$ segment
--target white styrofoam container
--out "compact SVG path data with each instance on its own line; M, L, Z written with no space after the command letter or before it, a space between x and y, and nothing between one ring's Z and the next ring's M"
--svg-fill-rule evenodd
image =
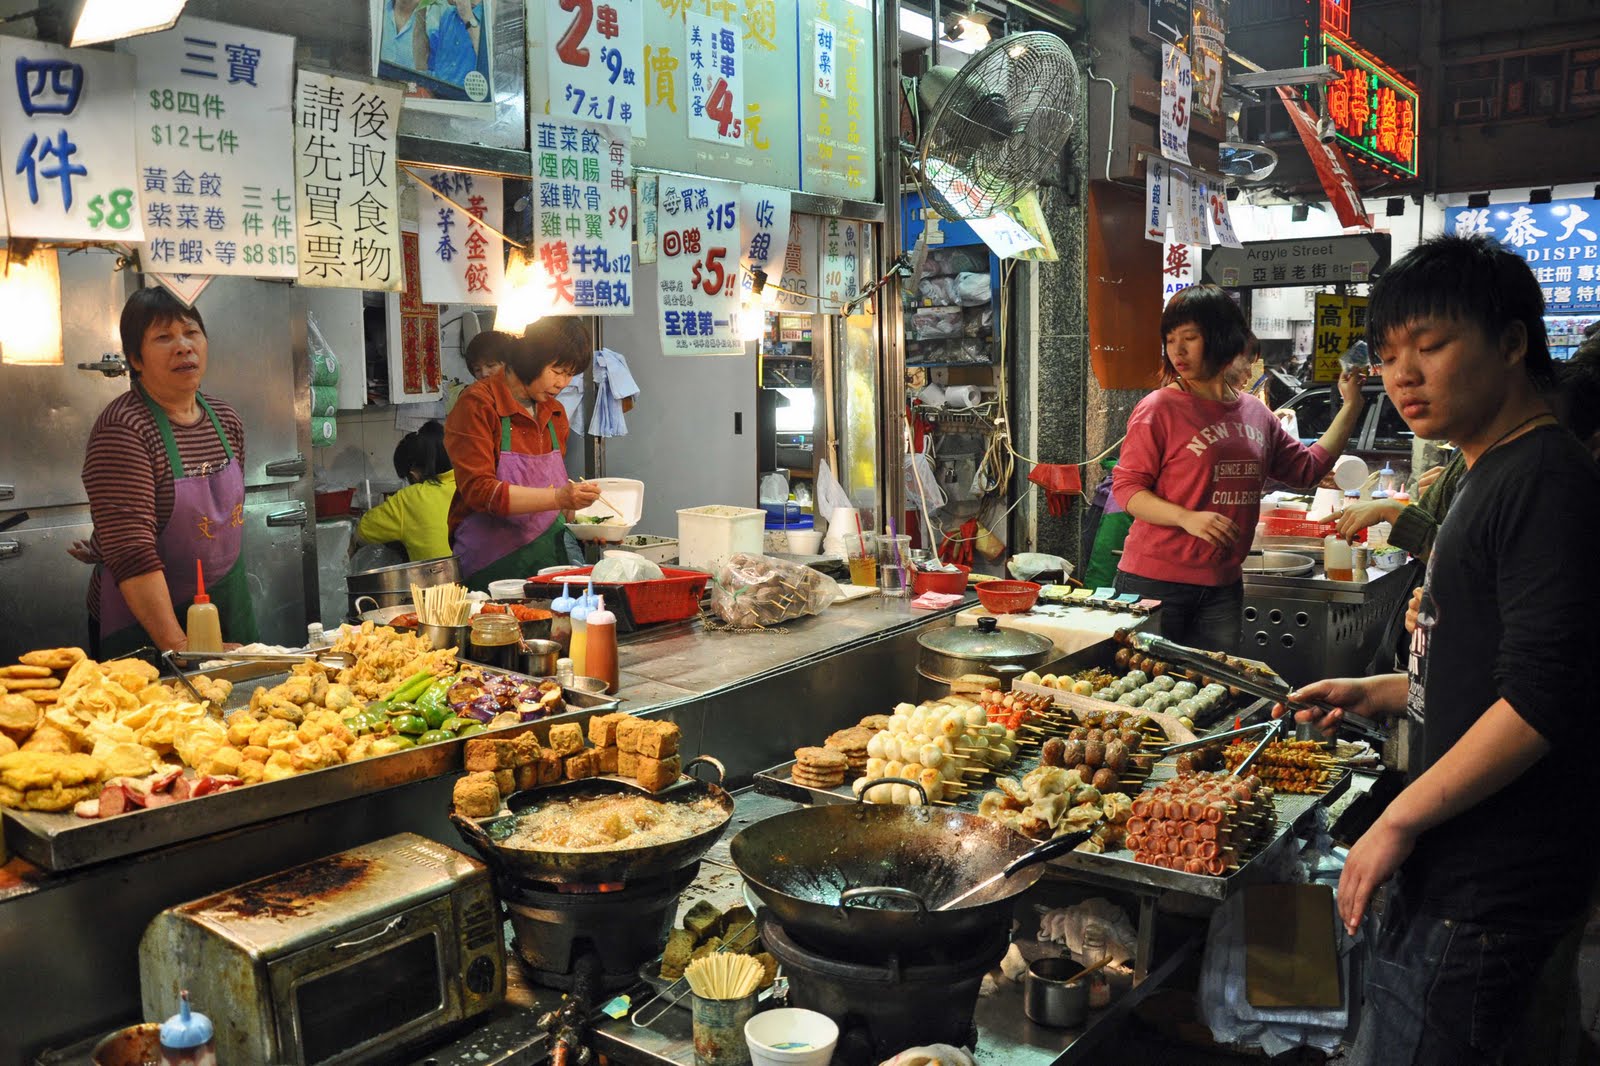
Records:
M683 567L707 571L714 575L729 557L738 553L762 554L766 512L760 509L723 505L707 505L678 511L679 564Z
M659 564L674 562L678 558L679 552L678 542L675 538L663 537L645 534L632 534L614 548L637 553L643 557Z

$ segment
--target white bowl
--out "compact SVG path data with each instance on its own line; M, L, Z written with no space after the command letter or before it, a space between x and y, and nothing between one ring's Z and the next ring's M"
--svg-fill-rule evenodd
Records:
M514 600L519 602L525 598L525 579L503 579L490 582L488 586L488 593L490 598L497 601L504 601Z
M787 534L789 553L799 555L816 555L820 549L823 534L814 530L789 530Z
M632 530L634 523L628 522L578 523L568 523L566 528L581 542L597 541L611 543L619 543Z
M819 1012L795 1008L779 1008L758 1013L745 1024L745 1036L753 1066L828 1066L839 1037L839 1029L834 1021Z

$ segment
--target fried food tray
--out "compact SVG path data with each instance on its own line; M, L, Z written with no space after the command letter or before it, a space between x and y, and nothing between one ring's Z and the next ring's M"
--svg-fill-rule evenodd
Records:
M47 871L59 872L238 829L245 826L458 771L462 768L462 745L467 738L459 738L296 775L286 779L249 785L152 809L141 809L102 819L85 819L71 812L3 811L6 843L13 852ZM618 700L568 688L564 693L568 709L560 714L486 735L509 738L531 729L545 741L551 723L585 722L594 714L616 710ZM256 686L272 687L288 678L290 672L249 664L209 671L206 676L233 681L236 686L224 710L225 716L247 705ZM514 672L483 666L484 673L526 677Z

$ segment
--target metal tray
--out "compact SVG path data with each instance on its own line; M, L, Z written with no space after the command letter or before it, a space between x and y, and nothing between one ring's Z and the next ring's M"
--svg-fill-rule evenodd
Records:
M149 810L139 810L104 819L84 819L69 811L56 813L4 810L6 842L13 852L48 871L59 872L203 837L461 770L463 738L312 771L283 780L258 783ZM619 700L567 688L565 695L569 710L525 725L494 731L494 737L512 737L532 729L544 740L552 723L585 722L591 715L616 710ZM259 665L243 664L207 673L236 682L225 715L246 705L256 684L272 686L290 675L276 668L265 674ZM513 672L484 667L485 672L525 677Z

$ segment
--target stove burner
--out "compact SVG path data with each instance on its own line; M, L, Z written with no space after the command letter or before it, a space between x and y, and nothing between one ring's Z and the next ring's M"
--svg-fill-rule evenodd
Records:
M765 908L758 916L762 944L780 961L789 984L789 1005L818 1011L840 1023L839 1060L853 1066L880 1062L907 1047L941 1042L957 1046L975 1045L974 1015L982 978L1003 956L1010 940L1004 927L978 939L921 952L887 956L858 953L851 959L819 951L788 933Z
M618 992L638 982L638 967L661 953L674 921L679 898L698 873L698 863L663 877L632 883L583 884L501 880L500 895L515 934L513 947L534 983L572 992L578 983L580 964L590 955L598 960L591 988L601 992Z

